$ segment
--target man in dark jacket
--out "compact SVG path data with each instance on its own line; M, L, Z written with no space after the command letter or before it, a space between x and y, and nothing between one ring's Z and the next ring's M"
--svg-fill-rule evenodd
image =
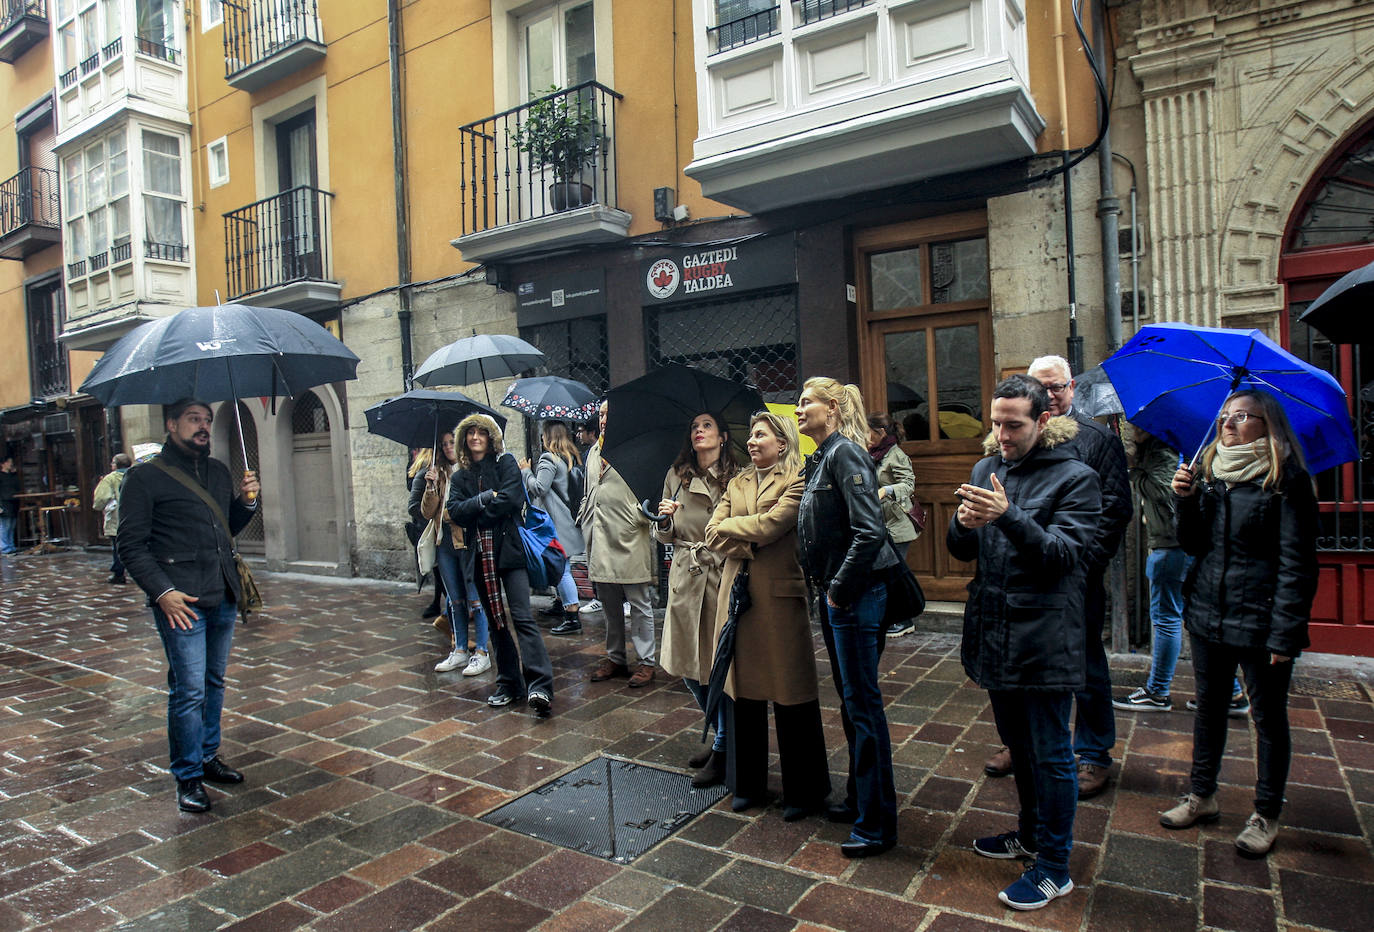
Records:
M1002 903L1017 909L1036 909L1073 890L1068 870L1078 792L1068 726L1074 693L1085 685L1083 604L1087 553L1098 523L1102 495L1096 474L1074 456L1068 445L1081 429L1072 418L1051 416L1047 394L1035 379L1016 374L996 386L991 407L992 433L984 448L990 455L975 464L970 481L957 490L962 501L947 530L947 546L954 559L977 562L965 612L961 659L968 676L988 691L1000 737L1010 748L1020 808L1017 830L976 840L974 851L991 859L1036 858L1021 878L998 894Z
M7 555L17 553L16 531L19 512L19 501L17 497L21 489L20 481L12 455L0 454L0 512L0 552Z
M179 809L205 813L212 806L201 782L242 783L243 776L218 758L225 675L240 592L231 536L248 524L256 508L259 483L250 471L242 478L235 498L229 469L210 455L211 408L202 402L186 400L166 408L167 435L162 451L154 460L131 467L122 486L117 544L119 555L130 576L146 592L169 665L168 730L172 774L177 781ZM200 488L218 507L220 515L186 482ZM226 530L219 515L230 523Z

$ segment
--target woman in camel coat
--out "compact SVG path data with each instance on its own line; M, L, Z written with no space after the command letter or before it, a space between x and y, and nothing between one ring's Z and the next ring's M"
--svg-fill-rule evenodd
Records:
M733 810L741 812L766 800L768 751L767 702L773 702L783 784L784 820L794 821L824 809L830 786L818 696L818 679L804 576L797 559L797 516L804 484L800 471L799 440L795 421L764 411L753 416L748 445L753 468L745 467L730 483L705 531L708 545L726 557L719 592L715 631L717 638L727 619L731 587L740 571L748 569L751 605L737 622L735 659L726 683L726 693L734 699L732 719L728 722L727 783L734 795Z

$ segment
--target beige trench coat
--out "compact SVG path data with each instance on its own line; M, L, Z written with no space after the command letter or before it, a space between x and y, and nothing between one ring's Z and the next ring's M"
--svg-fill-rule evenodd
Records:
M660 667L670 675L706 682L709 678L715 647L715 618L723 558L705 545L705 530L723 493L715 482L694 476L686 486L671 468L664 479L662 499L676 498L681 506L666 527L656 524L654 534L660 542L673 545L673 559L669 576L669 588L660 653Z
M615 469L608 466L604 469L599 450L588 455L586 482L582 506L577 521L583 532L587 549L589 579L593 582L628 584L648 583L655 579L655 550L650 532L650 521L642 512L632 492Z
M725 689L731 697L773 701L788 706L817 699L818 680L804 577L797 558L797 516L805 482L799 473L778 465L766 473L760 485L755 469L747 467L730 482L705 532L708 545L727 557L721 578L713 644L727 618L730 588L745 562L749 563L751 607L738 622L735 659Z

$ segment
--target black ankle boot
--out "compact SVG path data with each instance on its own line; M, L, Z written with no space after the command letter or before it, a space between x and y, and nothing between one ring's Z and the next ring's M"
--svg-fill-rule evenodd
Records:
M550 630L550 634L564 636L581 634L583 629L578 612L563 611L563 621Z
M701 788L722 783L725 777L726 765L726 755L724 751L717 751L713 750L706 762L693 778L691 782L693 787Z

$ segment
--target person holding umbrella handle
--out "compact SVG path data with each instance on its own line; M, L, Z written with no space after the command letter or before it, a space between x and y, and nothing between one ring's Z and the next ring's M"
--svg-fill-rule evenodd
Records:
M1264 857L1276 840L1291 756L1287 701L1295 659L1309 644L1308 625L1317 585L1317 505L1315 487L1283 407L1267 392L1246 389L1229 395L1217 420L1217 438L1204 449L1199 468L1180 466L1173 478L1180 546L1195 559L1184 588L1184 622L1190 636L1197 692L1190 788L1174 807L1160 814L1160 824L1175 830L1220 818L1216 789L1225 746L1234 674L1238 666L1244 674L1256 731L1257 778L1253 812L1234 841L1241 856Z

